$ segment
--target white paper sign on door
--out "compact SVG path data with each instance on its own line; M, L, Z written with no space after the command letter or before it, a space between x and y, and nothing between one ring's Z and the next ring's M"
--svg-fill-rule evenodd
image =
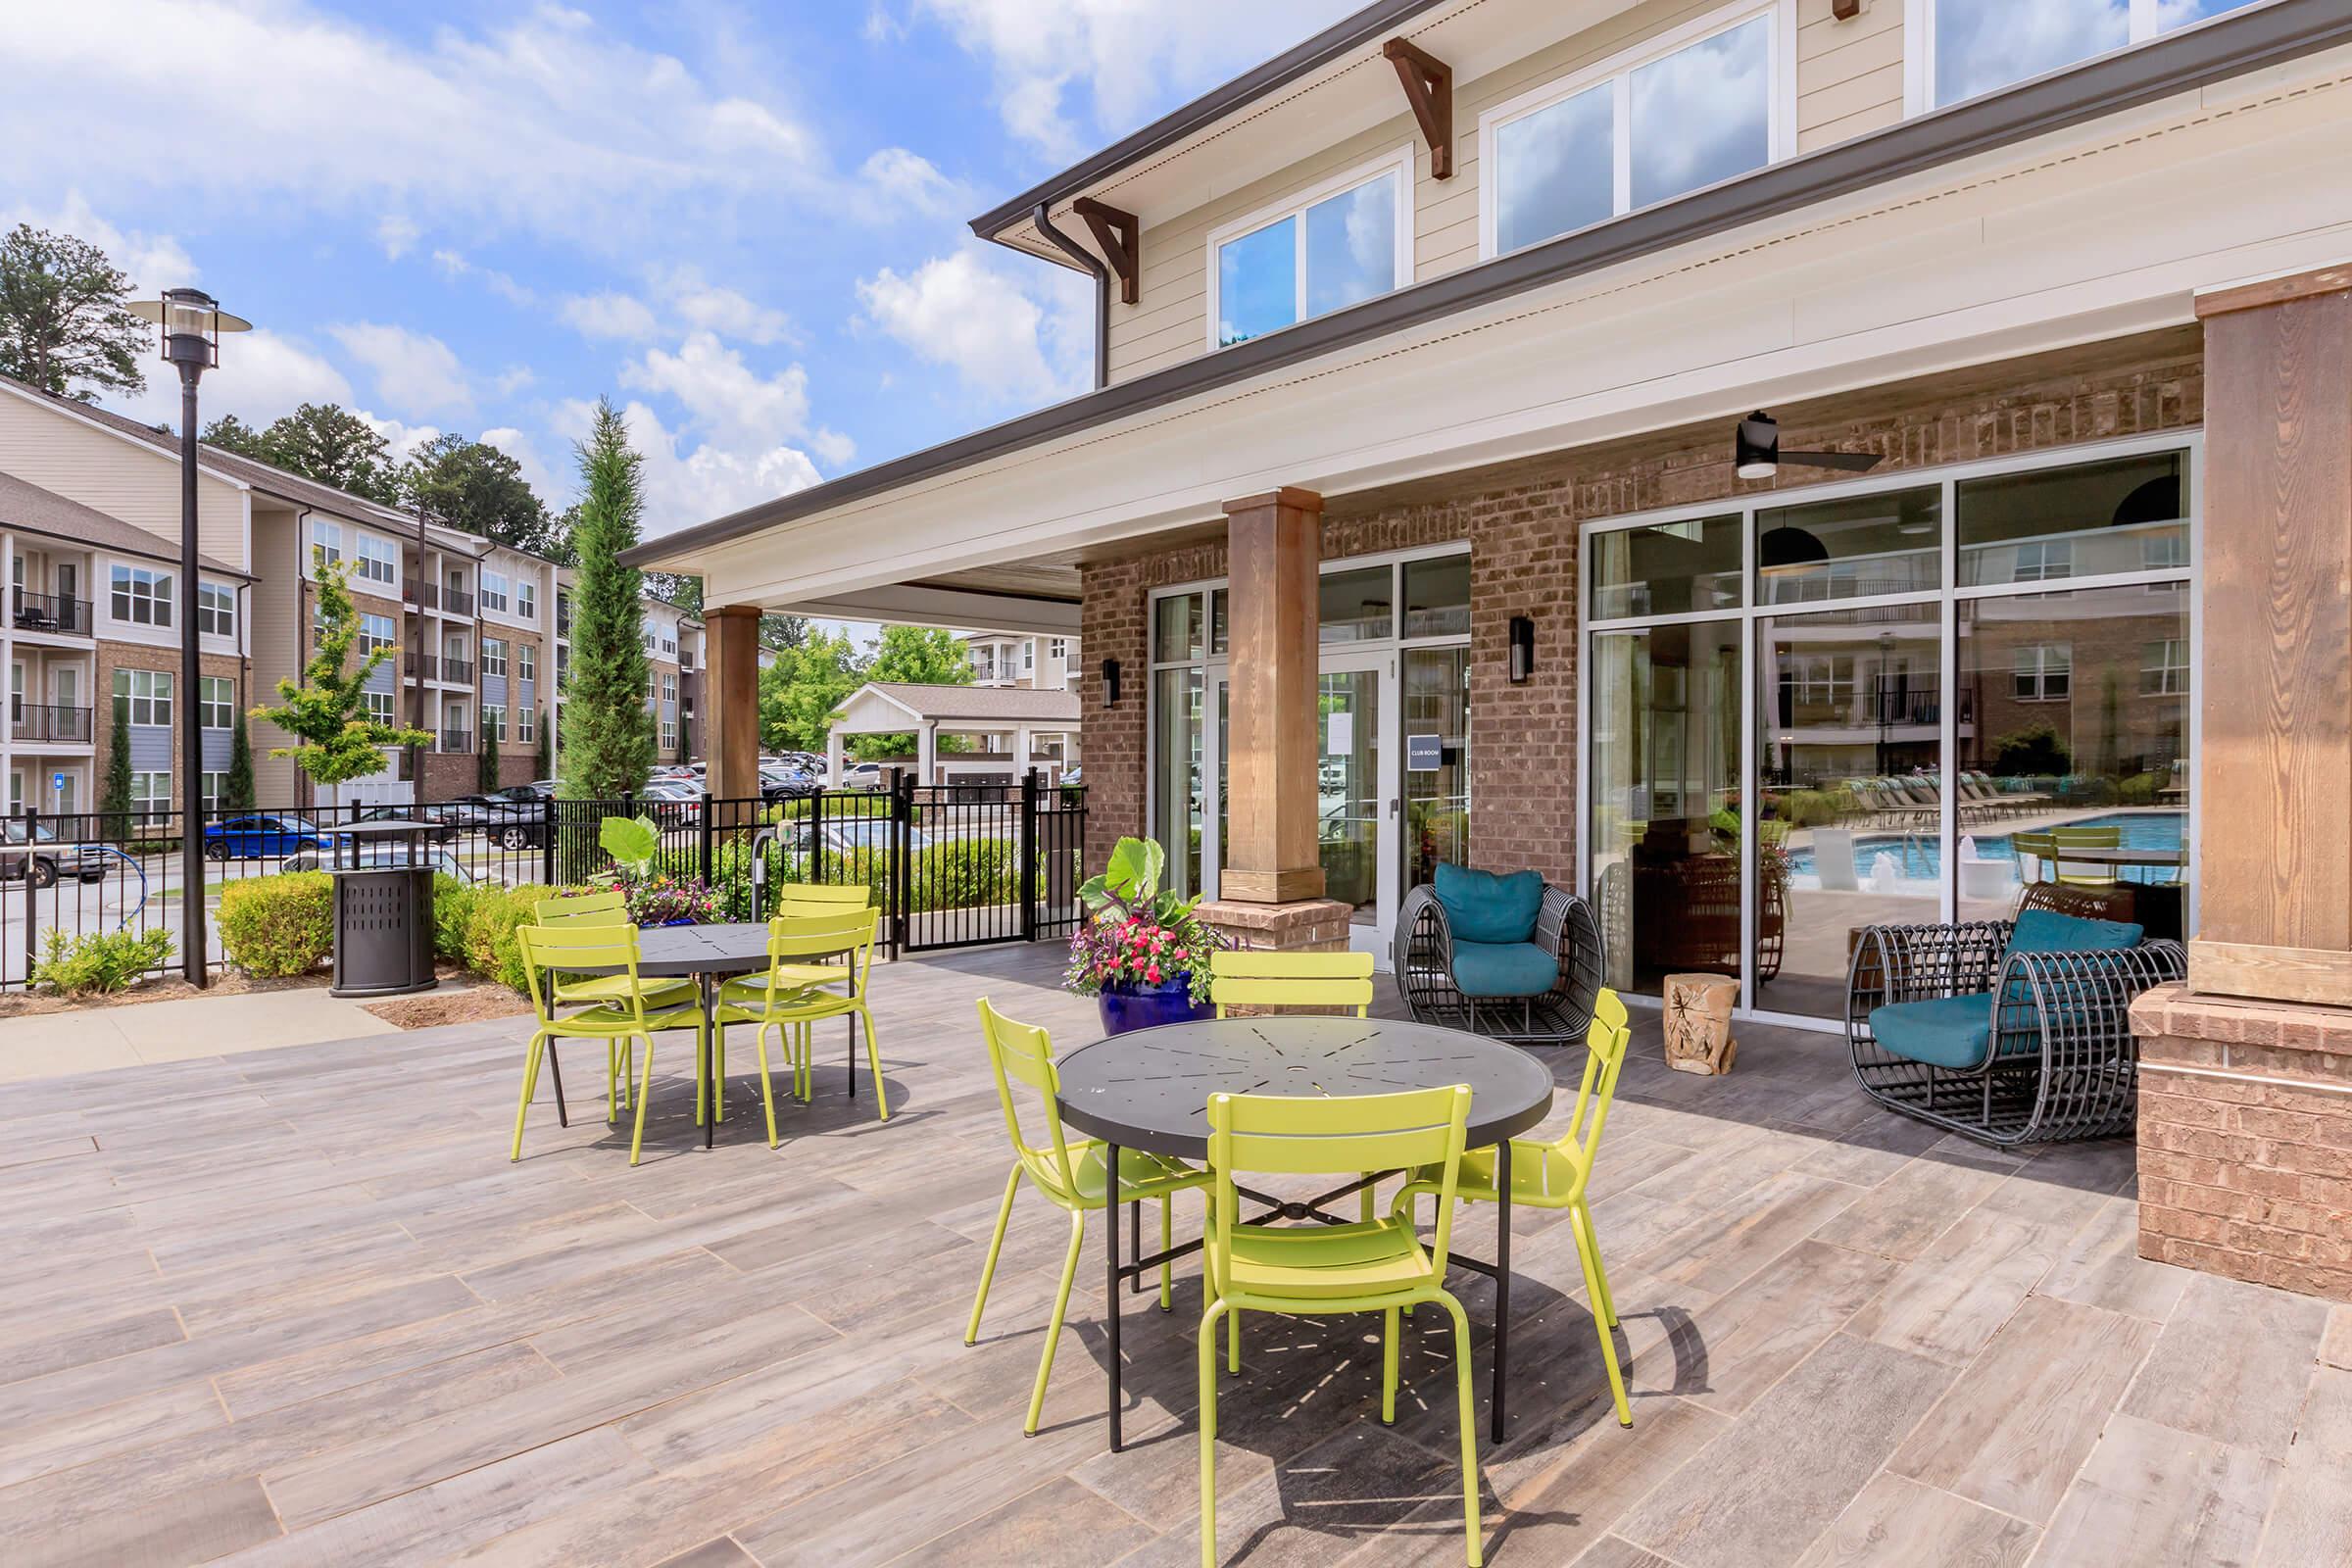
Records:
M1352 711L1335 711L1326 715L1326 754L1330 756L1352 755Z

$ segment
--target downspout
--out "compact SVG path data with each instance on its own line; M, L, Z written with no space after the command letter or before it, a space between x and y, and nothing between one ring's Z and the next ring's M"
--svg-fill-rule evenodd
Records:
M1109 380L1109 310L1111 275L1106 264L1054 225L1050 217L1050 203L1041 202L1034 211L1033 221L1035 227L1094 277L1096 282L1094 388L1098 390L1107 387Z

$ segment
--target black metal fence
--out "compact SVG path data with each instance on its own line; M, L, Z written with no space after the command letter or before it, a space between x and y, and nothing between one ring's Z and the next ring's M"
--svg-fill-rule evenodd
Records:
M238 880L332 865L326 829L385 818L431 820L427 851L439 870L468 882L513 887L577 885L614 870L601 838L607 818L645 816L660 828L653 870L711 887L723 919L752 920L773 911L776 889L787 882L865 882L884 915L882 936L891 954L1066 936L1075 927L1086 811L1084 791L1032 775L1016 784L918 786L903 774L885 791L830 791L780 801L628 796L615 800L336 807L202 813L207 907ZM158 809L119 813L19 813L0 820L0 989L25 987L50 941L106 932L185 931L179 811ZM208 964L226 966L215 921L207 918ZM398 843L358 851L362 857L410 854ZM177 972L176 956L156 972Z

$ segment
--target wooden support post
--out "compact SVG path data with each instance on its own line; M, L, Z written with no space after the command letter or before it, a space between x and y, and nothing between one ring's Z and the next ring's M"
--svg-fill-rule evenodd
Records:
M1382 50L1396 70L1408 104L1431 152L1431 176L1442 181L1453 174L1453 116L1450 67L1400 36L1388 39Z
M704 720L707 745L707 787L711 800L757 799L760 795L759 637L761 609L752 606L734 606L707 611L707 667L705 671Z
M1134 215L1088 197L1081 197L1072 203L1072 212L1086 223L1114 277L1119 281L1121 302L1131 305L1138 303L1140 292L1140 220Z
M2352 1006L2352 265L2206 294L2197 301L2207 339L2206 436L2203 482L2202 734L2195 798L2201 809L2199 928L2189 946L2190 991Z
M1325 890L1317 838L1317 632L1321 497L1310 491L1288 488L1228 503L1230 700L1229 746L1230 810L1219 889L1221 901L1254 904L1285 904L1320 898Z

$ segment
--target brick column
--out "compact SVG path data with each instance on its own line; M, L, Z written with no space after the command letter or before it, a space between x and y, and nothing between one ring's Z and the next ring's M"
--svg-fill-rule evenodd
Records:
M712 799L755 799L760 796L759 632L761 611L754 606L732 606L707 612L705 691L698 715L705 725L708 790Z
M2141 1048L2139 1137L2141 1255L2352 1301L2352 267L2339 267L2202 296L2207 358L2201 702L2199 927L2189 945L2188 981L2144 995L2132 1011Z

